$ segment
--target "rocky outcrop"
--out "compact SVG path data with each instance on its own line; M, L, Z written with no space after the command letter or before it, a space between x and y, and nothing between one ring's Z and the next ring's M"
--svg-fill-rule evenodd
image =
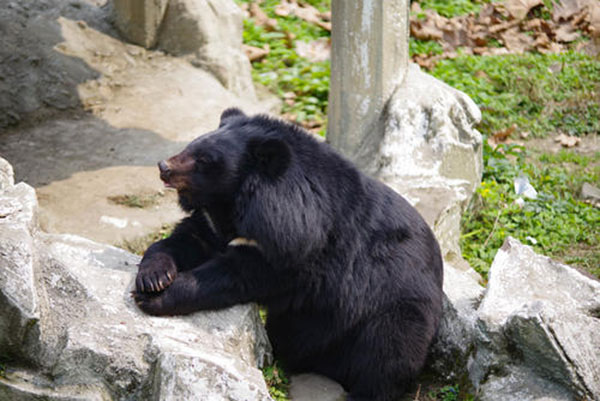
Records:
M114 0L115 22L118 29L127 40L148 48L156 46L171 55L183 57L198 67L210 72L228 89L240 96L250 99L256 99L250 71L250 63L242 49L243 13L233 0L158 0L152 1L130 0Z
M565 401L585 399L600 400L600 356L597 351L600 347L600 281L571 267L537 254L532 249L509 237L497 254L490 269L488 285L485 291L468 282L459 283L454 276L448 277L444 287L449 299L440 337L434 348L433 365L446 376L457 378L468 376L482 400L520 401L525 400Z
M165 190L158 176L157 162L180 151L189 141L218 127L220 113L228 107L238 106L250 114L267 111L264 105L254 100L245 100L227 90L211 73L195 67L183 59L121 41L118 33L110 23L112 0L47 0L25 1L12 0L3 3L0 9L0 154L11 162L18 179L36 188L40 207L40 224L45 231L56 233L74 233L97 241L114 244L137 241L141 237L158 231L182 218L175 194ZM122 196L152 199L148 207L128 207L110 200Z
M482 400L557 400L600 399L600 358L597 351L600 347L600 282L569 267L534 253L532 249L509 237L499 251L490 270L487 288L480 286L480 278L459 255L460 218L474 190L479 184L482 171L482 138L473 127L480 119L480 111L466 95L440 82L411 65L404 81L397 89L389 102L386 128L375 168L381 179L401 193L419 209L434 230L442 248L445 262L444 291L446 295L443 320L430 359L432 367L444 376L459 381L468 377Z
M453 376L457 372L465 373L468 360L467 350L471 349L475 339L476 315L474 311L483 296L484 288L479 284L481 277L462 259L458 240L460 236L460 219L475 189L479 184L482 172L482 137L473 126L481 119L480 111L468 96L421 71L418 66L411 64L403 82L399 85L388 103L385 130L377 159L373 159L373 168L382 180L400 193L417 208L434 231L442 249L444 260L444 315L436 342L433 347L431 361L433 367L447 376ZM447 369L459 366L463 369Z
M484 297L477 311L479 333L469 370L472 381L480 387L484 400L525 400L543 398L551 400L600 399L600 281L575 269L535 253L532 249L509 237L497 254L490 269L488 286Z
M34 190L23 182L13 186L10 165L0 158L0 353L5 361L0 379L0 400L120 400L133 399L156 400L270 400L261 372L257 369L269 355L269 345L255 306L241 305L223 311L198 313L186 317L158 318L146 316L137 309L129 295L132 288L139 258L122 250L70 235L51 235L40 232L36 224L37 204Z
M403 83L399 85L389 102L384 135L374 169L382 180L402 194L416 207L434 229L446 259L449 254L460 255L458 240L460 233L460 218L474 190L480 183L482 171L482 137L474 127L481 117L480 111L468 96L421 71L417 65L411 63Z

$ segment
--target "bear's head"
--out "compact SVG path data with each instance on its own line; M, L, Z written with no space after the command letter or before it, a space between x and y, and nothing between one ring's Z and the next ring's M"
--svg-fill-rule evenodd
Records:
M229 108L222 113L219 128L194 140L180 153L158 163L161 179L167 187L177 189L182 208L188 212L202 208L209 208L213 205L232 202L240 190L240 186L251 172L261 173L265 178L276 179L283 175L289 164L291 156L288 146L282 139L271 137L252 119L236 108Z
M229 109L222 113L219 128L194 140L180 153L159 163L160 175L166 186L174 188L178 191L180 206L189 213L198 210L213 211L226 216L234 228L235 235L258 241L267 257L279 257L283 255L293 255L300 257L325 241L331 214L329 210L332 203L327 200L325 183L319 180L318 175L329 169L323 165L336 158L324 143L319 143L299 127L267 116L247 116L238 109ZM315 164L316 157L323 161ZM318 152L326 154L317 157Z

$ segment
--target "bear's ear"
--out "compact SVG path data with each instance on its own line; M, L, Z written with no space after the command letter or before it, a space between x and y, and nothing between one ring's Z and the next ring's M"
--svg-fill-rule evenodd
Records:
M245 117L246 115L238 108L232 107L234 108L229 108L223 111L222 115L221 113L219 128L223 126L229 118L240 116Z
M289 166L291 159L291 151L288 145L282 140L274 138L252 138L248 144L248 150L252 163L261 173L273 178L277 178L285 172Z

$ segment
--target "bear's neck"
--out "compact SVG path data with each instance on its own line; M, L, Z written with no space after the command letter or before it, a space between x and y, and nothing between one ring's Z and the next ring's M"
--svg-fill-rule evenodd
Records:
M236 232L233 221L232 205L223 204L213 205L204 207L200 210L210 227L218 237L222 237L226 242L236 237Z

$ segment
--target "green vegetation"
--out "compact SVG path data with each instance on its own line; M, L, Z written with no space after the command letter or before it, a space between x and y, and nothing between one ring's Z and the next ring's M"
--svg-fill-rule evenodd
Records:
M118 246L132 253L139 255L143 255L146 250L151 244L160 240L168 237L172 232L175 226L171 224L165 224L156 232L140 237L130 240L126 240Z
M482 4L492 2L489 0L441 0L422 0L418 2L423 10L427 9L431 9L443 16L448 18L473 13L478 13Z
M441 46L438 42L432 41L427 41L416 39L411 38L409 42L409 54L412 56L419 54L437 55L443 52L442 44Z
M120 195L108 197L109 201L115 204L122 205L127 207L136 208L146 208L157 204L159 200L162 195L159 193L155 193L151 194L132 194Z
M579 53L569 52L561 54L531 54L496 56L462 56L455 59L441 61L431 72L435 77L468 94L482 108L482 121L479 128L485 134L492 134L515 124L521 132L529 132L536 137L545 136L549 133L563 132L575 135L600 132L600 61Z
M270 31L264 26L257 25L253 18L245 20L243 38L245 44L256 47L269 49L267 56L261 60L253 63L253 77L255 81L263 85L284 100L282 111L290 118L300 123L306 123L310 121L313 125L324 126L326 119L326 110L328 97L330 66L329 61L312 62L297 54L294 45L297 41L311 42L320 38L329 36L329 32L314 24L309 23L294 16L279 17L275 13L275 7L279 4L279 0L267 0L261 3L261 9L271 18L277 20L277 30ZM330 1L305 1L321 10L328 10ZM249 3L249 0L239 1Z
M531 246L538 252L570 264L575 264L600 277L600 231L600 210L577 199L583 182L596 183L600 181L600 152L591 157L580 156L565 150L556 155L542 154L536 159L527 156L531 153L521 146L501 145L494 150L486 143L484 153L484 171L482 183L478 189L469 209L462 219L463 234L461 240L463 255L476 270L486 276L491 262L506 236L510 235ZM526 177L538 193L537 199L528 199L516 194L513 180L521 176ZM517 198L522 198L524 203L519 205Z
M429 397L435 400L446 401L457 401L459 396L459 392L455 387L451 386L445 386L435 391L430 391L428 394Z
M275 362L271 365L263 368L263 374L271 396L275 401L288 401L289 381L284 372L279 366L278 362Z

